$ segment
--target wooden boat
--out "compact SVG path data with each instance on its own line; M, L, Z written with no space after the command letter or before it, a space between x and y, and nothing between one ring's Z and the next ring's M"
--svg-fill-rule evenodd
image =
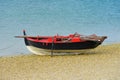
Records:
M52 36L27 36L25 30L23 30L23 32L24 36L14 36L17 38L24 38L25 43L28 49L29 50L33 53L39 55L51 55L56 54L54 55L59 55L63 53L69 54L70 53L74 53L78 52L78 53L82 50L91 49L95 48L101 44L107 37L108 36L98 36L94 34L92 35L87 36L81 35L77 33L71 34L67 36L61 36L57 34L58 35Z

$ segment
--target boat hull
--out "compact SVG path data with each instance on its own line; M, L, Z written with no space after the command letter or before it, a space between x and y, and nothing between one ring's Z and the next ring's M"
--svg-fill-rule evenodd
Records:
M86 49L84 50L53 50L52 53L53 51L53 55L67 55L70 54L68 55L73 54L81 54L85 52L87 52L91 49ZM38 48L33 46L26 46L29 51L37 55L51 55L51 50Z
M58 55L69 54L78 54L86 50L94 48L101 44L99 41L87 41L81 42L67 43L46 43L36 42L29 40L26 38L25 39L25 43L29 51L30 51L35 54L40 55L51 55L52 51L54 54L54 55Z

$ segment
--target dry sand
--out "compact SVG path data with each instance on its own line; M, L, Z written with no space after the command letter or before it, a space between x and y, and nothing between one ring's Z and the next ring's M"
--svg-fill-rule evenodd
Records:
M0 80L120 80L120 44L112 44L114 45L110 45L100 46L95 49L91 50L85 54L80 55L76 55L58 56L51 57L49 56L45 56L29 55L25 55L10 57L0 57Z

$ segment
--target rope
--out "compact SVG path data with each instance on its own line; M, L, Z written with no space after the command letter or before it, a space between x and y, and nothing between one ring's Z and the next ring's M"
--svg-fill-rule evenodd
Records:
M53 56L53 52L54 46L54 38L53 36L52 41L51 52L51 58Z

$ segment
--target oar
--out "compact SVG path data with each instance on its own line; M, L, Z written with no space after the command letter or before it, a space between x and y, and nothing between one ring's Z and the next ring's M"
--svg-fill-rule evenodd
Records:
M28 37L32 38L36 38L36 36L13 36L16 38L28 38Z

